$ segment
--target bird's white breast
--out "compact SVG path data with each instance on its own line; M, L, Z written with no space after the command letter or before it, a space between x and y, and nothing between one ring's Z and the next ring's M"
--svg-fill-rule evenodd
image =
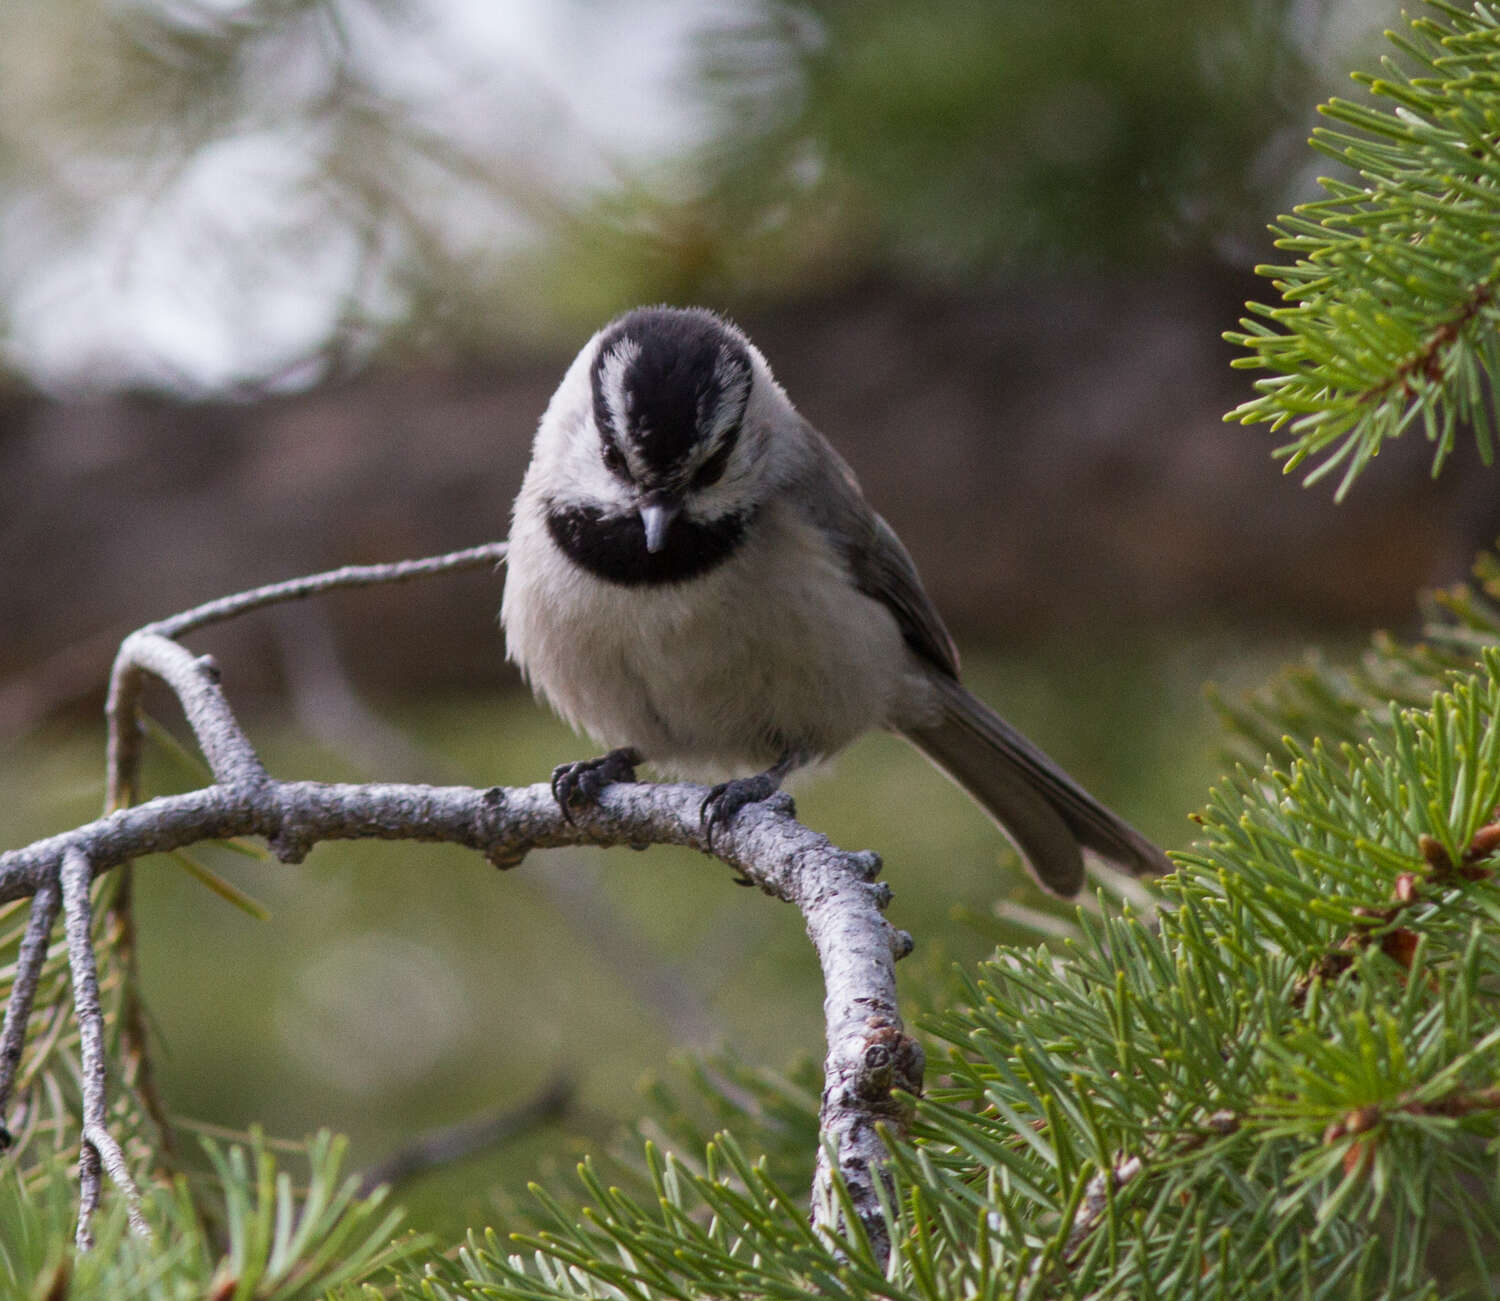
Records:
M708 574L678 584L621 586L595 578L569 561L550 539L540 496L523 488L512 530L502 617L510 656L559 714L607 747L634 746L653 764L701 777L768 766L788 747L829 755L867 729L897 721L929 690L887 607L853 588L841 560L818 530L781 502L764 506L740 549Z

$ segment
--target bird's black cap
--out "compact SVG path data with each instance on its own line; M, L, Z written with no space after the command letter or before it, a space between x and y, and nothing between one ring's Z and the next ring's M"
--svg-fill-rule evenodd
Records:
M686 460L733 388L742 407L751 368L749 354L739 336L708 310L653 307L632 310L608 327L595 354L591 376L594 417L601 436L632 447L643 464L662 478L670 477Z

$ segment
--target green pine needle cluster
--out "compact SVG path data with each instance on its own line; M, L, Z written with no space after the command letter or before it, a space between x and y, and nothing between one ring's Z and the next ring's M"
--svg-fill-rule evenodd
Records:
M401 1215L386 1206L383 1192L364 1199L357 1195L358 1178L341 1173L346 1142L323 1132L302 1145L273 1144L255 1131L243 1143L225 1147L204 1140L212 1174L191 1182L181 1177L146 1188L146 1212L156 1237L149 1242L130 1235L122 1198L106 1196L103 1212L94 1224L95 1246L85 1254L72 1251L73 1224L77 1213L76 1157L49 1156L39 1177L24 1181L15 1166L0 1174L0 1296L115 1301L248 1301L265 1298L287 1301L380 1296L366 1284L432 1244L416 1236L397 1237Z
M1385 58L1381 75L1356 74L1374 103L1334 99L1321 110L1340 126L1316 130L1312 144L1349 168L1352 179L1323 179L1326 198L1300 206L1273 228L1278 248L1296 256L1294 264L1258 268L1281 292L1281 306L1251 303L1242 330L1225 337L1249 350L1235 365L1272 372L1256 381L1257 394L1227 417L1244 423L1267 422L1294 435L1278 452L1289 471L1315 460L1308 482L1342 469L1337 495L1342 496L1384 443L1416 425L1434 446L1434 474L1453 449L1459 429L1470 428L1486 465L1493 454L1493 384L1500 366L1500 135L1500 11L1481 3L1469 11L1433 1L1434 16L1413 18L1404 32L1387 34L1402 58Z

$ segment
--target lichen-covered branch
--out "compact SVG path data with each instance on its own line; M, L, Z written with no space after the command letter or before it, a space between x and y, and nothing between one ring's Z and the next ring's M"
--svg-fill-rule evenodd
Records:
M828 1051L820 1111L820 1146L814 1189L814 1208L825 1223L834 1223L831 1151L867 1234L881 1256L889 1246L875 1183L886 1152L876 1124L904 1129L904 1106L892 1093L920 1094L925 1056L918 1042L904 1033L896 998L894 962L912 950L909 934L871 923L889 902L889 888L874 879L881 865L876 854L850 855L838 872L814 872L810 893L797 897L823 970Z
M832 1179L835 1168L842 1175L854 1215L880 1252L888 1248L877 1169L887 1154L876 1126L902 1126L904 1116L891 1091L918 1092L922 1081L922 1049L904 1033L895 995L894 962L911 949L911 939L884 920L891 892L877 880L878 856L844 851L796 821L789 796L745 808L710 841L700 815L706 792L697 785L622 783L608 787L596 804L562 813L548 782L521 788L331 783L277 780L267 772L233 714L212 659L192 654L174 639L186 632L262 606L328 591L494 564L504 556L502 543L445 556L387 566L353 567L225 597L127 636L115 661L109 698L108 812L93 822L0 855L0 902L36 896L15 987L0 1035L0 1109L11 1087L49 930L62 898L83 1048L84 1095L80 1244L85 1245L102 1167L127 1196L136 1230L147 1232L124 1158L104 1127L104 1063L88 895L91 879L142 856L236 836L262 837L279 860L294 864L325 840L375 838L450 843L472 848L500 869L517 866L532 849L585 845L682 844L721 860L762 891L799 907L820 960L826 990L827 1058L820 1122L822 1145L814 1186L814 1219L831 1230L844 1218ZM174 691L216 780L206 788L136 804L140 753L139 702L146 675L156 675Z
M695 784L622 784L607 789L596 806L563 818L547 783L511 789L382 784L348 785L266 779L153 799L0 856L0 902L51 889L66 862L84 863L92 876L137 857L233 836L262 836L283 861L297 862L316 844L330 840L372 838L454 843L472 848L500 866L515 866L532 848L653 843L685 845L707 853L707 839L698 814L706 791ZM821 1131L832 1142L868 1230L880 1234L881 1217L869 1167L885 1155L874 1125L900 1122L889 1089L918 1090L921 1078L921 1050L903 1033L894 994L894 961L911 947L909 937L892 929L882 914L890 892L872 879L880 864L874 855L844 852L793 819L789 799L747 808L714 838L714 855L767 893L796 905L803 911L825 975L828 1053Z

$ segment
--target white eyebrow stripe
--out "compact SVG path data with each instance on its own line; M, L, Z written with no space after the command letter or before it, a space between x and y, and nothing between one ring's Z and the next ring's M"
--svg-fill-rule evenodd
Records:
M638 342L627 337L618 341L603 358L600 368L600 387L613 431L618 439L623 441L628 427L625 376L639 356L641 348ZM607 431L600 431L601 436L607 436Z
M747 399L751 378L750 371L741 364L733 351L726 346L720 352L715 366L714 379L719 390L719 400L712 415L712 421L705 433L705 444L713 448L723 435L742 418Z

